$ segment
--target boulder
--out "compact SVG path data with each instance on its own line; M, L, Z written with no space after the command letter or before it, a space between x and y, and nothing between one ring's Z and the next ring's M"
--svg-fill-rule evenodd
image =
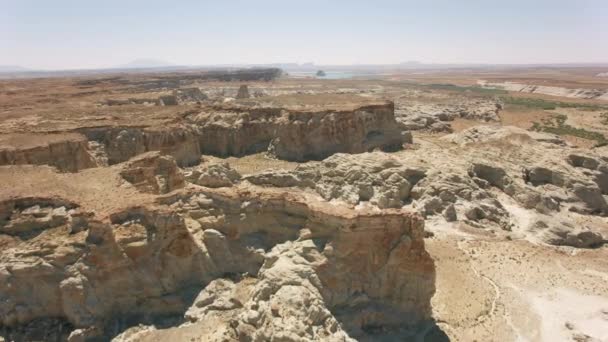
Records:
M247 85L241 85L238 90L238 92L236 98L239 99L243 99L250 98L249 90Z
M191 88L182 88L174 90L173 94L177 99L179 103L198 102L208 100L208 96L199 89L201 88L193 87Z
M157 194L164 194L184 187L185 183L183 174L177 165L173 157L161 154L159 151L142 154L132 159L120 166L121 168L120 175L126 181L134 185L139 191Z
M569 246L579 248L592 248L601 246L605 241L601 234L592 231L585 227L576 227L571 223L566 221L548 220L539 220L534 223L533 230L538 232L541 240L548 244L562 246Z
M472 177L476 177L482 179L486 181L491 185L503 190L512 183L510 179L502 168L482 163L473 163L469 169L468 173Z
M199 185L212 188L225 187L229 187L237 183L241 179L241 175L227 163L220 163L199 167L186 173L186 179L190 182Z
M389 155L381 152L373 152L356 155L336 154L320 162L302 164L292 171L272 171L249 175L245 178L251 183L264 186L295 187L312 190L328 201L339 200L352 205L367 202L380 208L401 208L409 198L412 186L426 176L424 170L405 166Z

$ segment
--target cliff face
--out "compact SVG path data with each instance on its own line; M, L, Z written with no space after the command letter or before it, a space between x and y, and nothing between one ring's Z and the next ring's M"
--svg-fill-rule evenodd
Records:
M94 160L87 150L87 141L85 137L79 134L68 133L64 134L19 134L0 137L0 165L15 165L24 164L47 165L53 166L63 172L75 172L79 170L96 166L96 164Z
M281 120L269 148L272 153L281 159L297 161L320 160L338 152L351 153L362 153L378 148L385 150L399 150L404 142L394 116L394 107L392 103L362 107L351 111L346 111L311 113L290 113L287 120Z
M266 100L246 99L227 104L204 107L182 114L177 114L169 121L160 120L140 126L120 125L75 128L76 133L15 135L0 140L0 164L43 164L55 166L62 171L74 172L85 168L118 164L145 152L155 151L172 156L180 167L191 166L199 164L201 154L224 156L239 156L267 151L280 159L295 161L321 160L335 153L360 153L376 149L397 150L411 137L402 134L394 115L394 106L392 102L368 99L360 97L342 99L337 95L337 103L314 103L300 107L293 106L292 102L298 103L301 99L278 99L269 96ZM313 101L305 96L302 101Z
M126 161L139 154L151 151L159 151L163 154L167 154L174 157L179 166L191 166L199 163L201 154L196 131L188 127L179 125L178 126L159 128L119 127L104 127L89 129L83 129L84 133L90 140L98 142L103 149L103 154L105 154L108 164L112 165Z
M242 155L267 150L280 159L298 161L319 160L338 152L351 153L360 153L379 148L385 150L399 150L405 141L394 117L394 106L390 101L341 109L326 109L322 107L305 110L276 107L255 107L249 108L225 106L189 116L188 120L199 129L200 150L204 153L215 154L223 156L232 155Z
M424 248L422 219L417 215L398 210L364 212L338 207L332 208L298 194L242 186L219 189L195 189L159 199L160 204L126 208L99 220L76 203L50 198L6 200L0 204L0 233L4 247L0 254L0 323L8 328L40 318L60 318L77 328L98 329L98 334L109 334L106 323L129 317L153 317L157 315L183 314L190 305L189 293L195 294L208 284L199 297L212 290L219 278L229 274L249 274L249 279L234 278L229 282L251 289L248 303L239 303L231 313L234 323L224 319L222 325L235 324L240 328L230 330L231 338L238 338L237 334L251 338L273 339L295 329L306 338L315 339L332 336L365 335L368 328L381 326L388 330L412 326L430 319L430 299L434 292L434 264ZM315 316L314 310L324 313L313 324L314 330L291 325L275 317L277 309L287 315L294 311L293 294L315 301L315 306L301 307L299 312ZM203 322L215 311L196 301L185 316L192 322ZM244 318L252 309L260 319L255 322ZM229 291L220 300L233 303Z
M179 169L175 161L171 156L162 155L157 151L142 154L130 160L122 166L120 174L123 179L132 184L139 190L143 192L158 194L162 194L167 193L185 186L184 176Z

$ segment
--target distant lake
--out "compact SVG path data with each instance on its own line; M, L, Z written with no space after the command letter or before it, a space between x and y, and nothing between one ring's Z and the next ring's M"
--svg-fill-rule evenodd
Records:
M300 78L309 77L320 79L350 79L356 77L376 77L382 74L370 73L357 73L353 72L331 71L325 71L326 75L321 77L316 76L316 71L309 71L311 72L305 71L307 72L288 72L290 77Z

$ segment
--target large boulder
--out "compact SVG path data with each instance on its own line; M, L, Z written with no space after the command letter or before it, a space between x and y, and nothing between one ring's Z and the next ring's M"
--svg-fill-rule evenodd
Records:
M586 227L577 227L569 222L556 220L546 219L544 220L538 220L533 224L532 231L536 231L542 241L551 245L564 246L569 246L579 248L591 248L601 246L605 241L601 234L593 231Z
M250 97L249 91L247 85L241 85L238 90L238 92L236 96L237 99L245 99Z
M186 179L190 182L199 185L212 188L225 187L229 187L237 183L241 179L241 175L227 163L219 163L215 164L201 166L190 171L186 175Z
M404 165L386 153L377 152L355 155L336 154L320 162L309 163L301 165L292 171L274 171L248 175L245 179L253 184L266 186L297 187L313 190L327 201L338 200L354 205L363 202L367 202L380 208L401 208L409 198L412 186L425 176L424 170Z
M184 187L185 183L183 174L177 165L174 158L156 151L142 154L121 165L121 169L120 174L124 180L132 184L139 190L143 192L158 194L164 194Z

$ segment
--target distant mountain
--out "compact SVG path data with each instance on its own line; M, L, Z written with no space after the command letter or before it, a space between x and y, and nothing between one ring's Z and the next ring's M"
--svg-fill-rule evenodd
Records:
M137 59L130 62L126 64L118 66L118 68L151 68L168 67L173 66L175 65L162 60L152 59L143 58L141 59Z
M415 66L423 64L422 62L418 61L411 60L409 61L401 62L400 65L406 65Z
M0 65L0 72L7 72L5 73L12 72L22 72L30 70L28 69L20 66L12 65Z

